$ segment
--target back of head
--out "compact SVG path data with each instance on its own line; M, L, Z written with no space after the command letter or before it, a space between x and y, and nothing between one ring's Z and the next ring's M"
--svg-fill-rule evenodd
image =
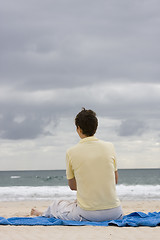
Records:
M87 110L84 108L82 108L82 111L78 113L75 119L75 125L78 127L80 127L84 135L89 136L93 136L95 133L97 129L98 124L98 120L96 116L96 113L95 112L91 110Z

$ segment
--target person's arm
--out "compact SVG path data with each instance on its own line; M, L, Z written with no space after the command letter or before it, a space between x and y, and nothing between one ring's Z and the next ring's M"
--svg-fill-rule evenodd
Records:
M115 171L115 181L117 185L118 183L118 171Z
M68 184L71 190L77 190L77 186L75 177L71 179L68 179Z

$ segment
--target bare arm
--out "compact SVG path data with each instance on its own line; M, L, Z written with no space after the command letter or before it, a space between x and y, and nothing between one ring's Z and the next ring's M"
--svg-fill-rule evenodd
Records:
M115 171L115 181L117 185L118 183L118 171Z
M73 178L68 180L68 184L71 190L77 190L77 186L75 177Z

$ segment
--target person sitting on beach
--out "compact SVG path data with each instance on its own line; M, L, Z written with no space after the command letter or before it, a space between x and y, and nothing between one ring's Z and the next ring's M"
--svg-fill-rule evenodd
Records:
M87 221L103 221L121 219L123 214L120 202L116 192L116 185L118 181L118 175L116 159L114 147L112 143L100 140L93 135L97 132L98 120L94 111L83 108L81 112L78 113L75 119L75 123L77 130L77 132L81 139L79 143L69 149L66 154L66 175L68 180L68 184L71 190L77 191L77 198L75 201L67 200L55 200L43 214L35 209L30 210L32 215L58 218L64 220Z

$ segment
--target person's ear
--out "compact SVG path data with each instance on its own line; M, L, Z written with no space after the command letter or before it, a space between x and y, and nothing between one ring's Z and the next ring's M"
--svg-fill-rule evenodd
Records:
M82 130L78 125L77 130L77 132L80 137L81 137L82 133L83 134Z
M77 126L77 132L79 133L81 130L79 126Z

